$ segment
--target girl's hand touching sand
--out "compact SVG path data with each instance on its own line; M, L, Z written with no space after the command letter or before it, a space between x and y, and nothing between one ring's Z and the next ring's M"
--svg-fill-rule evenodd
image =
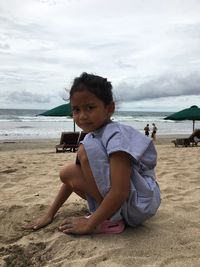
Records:
M23 228L27 230L31 229L33 230L37 230L48 225L49 224L53 221L53 217L47 214L46 214L41 217L34 220L33 222L29 223L23 227Z
M73 234L77 235L86 234L90 234L94 232L94 230L91 226L88 219L84 217L80 217L76 218L71 218L64 220L62 224L60 225L59 230L66 234Z

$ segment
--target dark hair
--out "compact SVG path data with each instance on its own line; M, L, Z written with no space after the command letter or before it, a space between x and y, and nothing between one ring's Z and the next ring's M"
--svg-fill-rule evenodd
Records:
M75 92L78 92L86 90L93 94L98 98L103 101L106 106L112 102L113 102L112 86L111 82L108 81L107 78L103 78L103 77L92 74L89 74L85 72L81 74L80 77L76 77L74 80L69 93L70 97L70 101Z

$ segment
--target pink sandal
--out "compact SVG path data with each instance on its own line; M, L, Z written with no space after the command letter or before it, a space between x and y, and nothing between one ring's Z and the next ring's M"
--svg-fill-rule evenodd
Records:
M116 222L112 222L108 220L106 220L100 224L97 228L97 229L96 233L107 234L114 234L121 233L123 232L125 228L125 224L123 220L120 220Z

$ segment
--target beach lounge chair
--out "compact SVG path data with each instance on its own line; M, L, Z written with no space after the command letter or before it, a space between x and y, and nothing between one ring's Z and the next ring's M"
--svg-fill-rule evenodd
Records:
M175 145L175 147L182 146L182 147L186 147L190 146L190 143L189 138L178 138L174 140L172 140L172 143L176 144Z
M78 139L80 134L79 132L62 132L61 135L60 142L57 146L56 144L56 153L61 152L75 152L77 148Z
M57 146L56 144L56 153L61 152L76 152L78 148L80 141L82 141L86 134L87 133L81 132L62 132L61 135L60 142Z
M184 147L193 146L198 146L198 144L200 141L200 129L196 129L188 138L179 138L171 141L173 142L171 143L174 143L176 147L180 146Z

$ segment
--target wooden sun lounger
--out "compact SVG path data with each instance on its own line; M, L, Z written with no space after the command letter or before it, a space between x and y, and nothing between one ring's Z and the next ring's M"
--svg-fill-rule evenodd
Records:
M189 138L179 138L175 140L171 140L173 141L171 142L175 144L175 147L182 146L182 147L186 147L190 146L190 142Z
M82 132L62 132L60 140L60 144L56 145L56 153L63 152L76 152L78 148L80 141L84 138L86 134Z
M176 147L180 146L185 147L194 146L198 146L198 144L200 141L200 129L196 129L188 138L178 138L174 140L172 140L172 143L174 143Z

